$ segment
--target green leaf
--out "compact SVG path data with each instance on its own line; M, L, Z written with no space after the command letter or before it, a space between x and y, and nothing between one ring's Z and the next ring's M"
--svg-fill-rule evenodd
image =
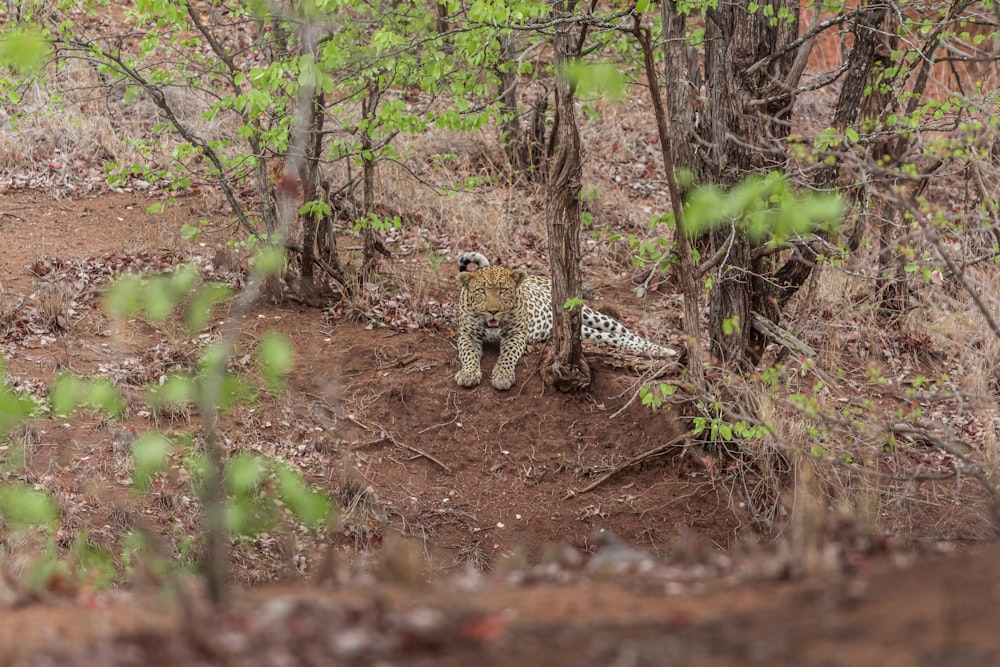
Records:
M197 292L188 309L187 316L187 327L192 332L199 332L207 325L215 306L232 298L234 291L229 286L222 283L214 282L205 285Z
M124 413L125 405L116 387L108 380L104 378L88 379L79 377L70 373L63 373L54 380L50 388L49 397L53 413L59 417L68 417L78 408L82 406L92 410L100 411L114 418L120 417Z
M6 435L12 429L31 415L36 408L36 402L29 396L23 395L4 385L0 385L0 436Z
M106 310L113 316L125 319L134 317L139 312L144 286L144 281L141 277L134 275L126 275L111 284L106 292L104 300Z
M188 223L184 223L180 231L182 238L192 243L197 242L203 228L199 225L193 225Z
M261 248L253 258L253 269L265 275L274 276L279 275L284 271L286 259L285 252L280 248L269 245Z
M183 462L183 468L190 474L192 486L196 493L203 496L206 490L206 484L210 477L213 465L206 455L199 451L186 450Z
M224 371L229 360L229 349L222 340L216 340L204 347L199 363L200 370L202 374L208 374Z
M332 516L332 503L325 495L309 488L304 481L300 474L287 465L279 465L275 471L281 499L301 523L312 528L322 528L328 524Z
M201 281L201 277L197 268L190 264L183 264L163 276L169 283L177 299L187 295L193 291Z
M614 63L594 63L575 61L566 66L564 74L575 86L577 94L582 97L597 95L609 98L614 101L624 100L626 81L625 77Z
M134 465L133 472L133 487L140 492L144 492L148 490L153 477L165 469L169 461L169 454L172 447L171 442L161 434L154 431L141 436L132 444L132 453Z
M855 129L848 127L845 131L847 138L853 143L857 143L860 137Z
M116 387L108 380L104 378L97 378L84 381L82 385L83 393L80 397L81 403L91 409L100 411L114 418L120 417L124 413L125 405Z
M20 73L32 72L41 69L51 49L49 42L45 39L42 32L37 29L27 29L15 27L3 32L0 36L0 65L8 67Z
M15 528L23 528L37 526L53 528L58 520L58 509L54 501L47 492L35 489L25 484L6 484L0 488L0 514L7 523Z
M148 214L159 214L163 212L165 205L161 202L156 202L148 206L146 210Z
M294 365L294 352L290 341L284 336L274 331L263 336L257 351L258 363L261 369L267 387L270 392L276 394L283 389L285 377L290 373Z
M180 408L191 404L195 399L197 392L195 381L188 375L184 373L172 373L160 384L149 385L146 392L146 401L153 407L169 406L175 408Z
M229 489L233 494L245 496L255 492L259 487L265 472L265 468L259 456L241 453L232 458L228 464L226 470Z
M177 295L171 284L160 276L148 281L143 295L144 309L149 320L154 323L163 323L173 311L177 301Z
M53 414L61 418L70 417L80 404L80 397L83 392L81 379L72 373L63 373L54 380L49 390L49 398Z
M246 380L230 372L228 372L223 375L220 394L218 402L218 407L220 411L227 411L238 405L251 405L257 400L257 393L253 385Z

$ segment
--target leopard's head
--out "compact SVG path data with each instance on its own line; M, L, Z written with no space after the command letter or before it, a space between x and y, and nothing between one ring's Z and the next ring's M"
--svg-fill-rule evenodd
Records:
M464 304L485 321L486 327L497 328L507 321L519 303L519 286L527 275L524 270L491 265L470 272L464 271L458 274L466 298Z

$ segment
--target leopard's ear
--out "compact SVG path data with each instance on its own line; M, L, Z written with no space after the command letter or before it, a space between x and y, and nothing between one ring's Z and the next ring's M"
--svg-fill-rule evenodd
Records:
M527 272L522 269L516 269L510 271L510 275L515 284L516 285L520 285L524 280L527 276Z
M458 274L458 278L459 282L463 285L467 285L473 276L473 272L462 271Z

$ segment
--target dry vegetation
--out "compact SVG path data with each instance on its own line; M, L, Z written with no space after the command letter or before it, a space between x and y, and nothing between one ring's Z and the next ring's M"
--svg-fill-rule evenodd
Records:
M844 662L822 663L844 632L877 645L879 637L863 631L875 610L890 617L953 585L954 628L929 633L881 665L935 663L950 643L968 649L968 665L997 664L1000 652L985 620L1000 571L980 552L975 569L928 555L993 539L998 525L1000 331L986 319L999 317L996 236L1000 168L995 133L989 159L963 169L922 157L919 195L954 225L944 231L887 214L900 199L868 164L844 164L862 183L844 233L860 228L864 242L849 253L827 255L782 313L781 326L815 355L772 342L752 373L709 362L707 374L722 401L688 385L682 368L663 368L591 349L595 388L581 396L556 394L539 380L540 350L525 356L511 394L454 387L454 262L457 252L473 248L502 263L548 272L544 187L511 171L493 126L462 133L433 129L395 139L400 159L378 163L374 183L379 214L400 216L403 226L379 235L393 257L379 261L377 277L360 278L364 245L348 216L333 223L341 258L360 291L326 290L318 308L293 275L246 310L217 311L205 331L190 333L179 319L117 321L106 313L101 299L110 281L126 272L161 272L192 261L204 278L243 288L248 280L247 237L205 163L171 160L177 137L144 144L165 117L147 98L124 103L124 86L106 85L93 63L71 58L44 81L22 88L19 106L0 106L0 229L12 239L0 252L0 335L9 386L44 403L53 378L63 371L112 381L127 403L120 421L82 411L66 421L41 413L9 434L0 449L3 481L45 489L57 501L60 523L54 535L14 530L0 519L0 610L25 607L0 634L0 662L15 664L144 664L373 664L464 664L487 657L491 664L663 664L663 655L691 664L874 664L871 653L842 654ZM155 430L190 439L192 452L206 446L198 408L150 405L146 388L175 370L192 368L235 311L242 320L231 367L262 383L252 360L254 346L272 328L292 339L297 362L283 394L266 395L224 414L216 429L226 459L253 452L290 463L337 504L337 520L314 531L285 516L282 527L233 541L228 576L239 586L311 580L317 588L243 590L217 620L188 576L204 558L205 519L183 451L172 451L169 468L142 495L131 490L135 434ZM636 261L630 242L657 241L665 232L648 221L670 209L652 108L641 84L621 102L591 99L581 120L583 208L590 216L581 253L589 300L653 339L680 347L682 307L675 276ZM826 87L797 97L794 135L811 145L837 100ZM176 87L168 103L206 139L231 136L234 119L202 120L205 97ZM876 231L907 251L914 269L892 275L907 307L886 309L885 250ZM968 117L998 116L997 74L935 71L930 88L939 95L964 74L982 79L987 104ZM639 386L657 379L681 388L656 412L640 405ZM754 429L750 437L714 438L694 430L699 421ZM835 69L838 45L821 42L813 52L809 73ZM51 645L29 629L43 623L68 630L68 641ZM72 634L73 614L82 608L107 629ZM92 552L112 563L115 576L103 581L85 567ZM887 568L910 563L915 554L928 589ZM108 15L87 19L90 29L109 29L122 19L118 5ZM132 531L148 538L152 556L128 556ZM323 166L333 183L348 180L346 160ZM806 576L831 586L778 587L775 581ZM239 201L252 213L259 206L253 186L242 183ZM161 170L193 179L191 187L174 193ZM182 239L182 227L204 221L196 243ZM914 638L904 618L892 619L899 641ZM62 568L38 569L42 554L57 553ZM163 589L177 597L162 609L149 603ZM805 159L788 165L804 181L812 166ZM829 609L837 627L815 630ZM450 191L466 179L484 179L478 187Z

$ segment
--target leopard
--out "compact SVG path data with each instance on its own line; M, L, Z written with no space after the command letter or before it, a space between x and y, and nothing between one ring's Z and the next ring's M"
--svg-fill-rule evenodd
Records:
M529 274L524 269L514 269L490 263L486 256L478 252L464 252L459 255L458 279L461 285L458 303L457 345L461 368L454 377L458 385L469 388L479 385L482 379L481 360L484 342L499 344L500 353L491 375L492 386L504 392L514 386L516 366L526 351L528 344L547 341L552 333L551 278ZM666 358L677 356L675 349L657 344L632 332L617 320L587 306L582 305L582 337L639 356Z

